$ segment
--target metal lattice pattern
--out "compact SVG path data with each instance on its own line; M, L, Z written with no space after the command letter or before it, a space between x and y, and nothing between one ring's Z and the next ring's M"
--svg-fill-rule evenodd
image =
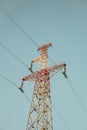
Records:
M46 86L43 85L44 88L42 89L40 85L37 87L35 86L38 84L35 84L34 92L33 93L31 105L29 115L27 126L26 130L53 130L52 123L52 109L51 96L49 91L48 93L48 88L47 90Z
M48 67L48 48L53 45L51 43L47 43L49 44L46 44L38 48L38 52L39 51L41 52L40 56L37 57L31 61L31 64L29 70L30 70L32 74L29 75L22 78L22 83L20 88L18 88L22 91L20 92L23 92L23 82L28 80L32 80L35 81L34 90L32 97L32 101L31 103L30 110L28 118L27 126L26 130L53 130L52 119L52 105L50 91L50 79L54 74L60 70L64 69L64 71L63 73L66 78L66 66L65 64L61 64L50 67ZM32 67L34 62L37 62L38 64L38 71L34 72L33 73Z

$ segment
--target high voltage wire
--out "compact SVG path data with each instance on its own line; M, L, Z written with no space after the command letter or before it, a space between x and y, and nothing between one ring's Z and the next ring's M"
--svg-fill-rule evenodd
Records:
M15 25L28 39L32 41L33 44L37 47L39 47L39 44L31 37L21 25L16 21L14 17L9 14L6 9L4 9L0 4L0 9L7 17L8 15L8 17ZM55 64L56 64L54 60L50 57L49 56L50 61L54 63Z
M79 95L75 89L72 83L69 79L68 76L66 79L70 87L75 95L77 99L80 104L81 107L86 114L87 114L87 109L84 104ZM55 74L59 72L60 71L56 71L56 73ZM54 75L51 76L51 77L52 78Z
M25 64L25 62L18 57L8 48L1 42L0 41L0 46L12 56L18 61L26 67L27 67L28 71L29 69L29 68L27 64ZM50 59L52 60L51 57ZM53 60L53 62L54 62L54 61ZM55 64L56 64L56 63L55 62Z
M66 80L68 81L70 88L71 86L72 90L74 93L80 104L80 105L86 114L87 114L87 110L79 96L72 84L70 80L68 79ZM28 68L28 66L19 58L15 55L14 56L13 52L8 49L5 45L0 42L0 46L5 49L8 53L18 60L18 61L24 65ZM1 76L9 82L14 86L17 88L18 88L16 84L10 80L2 74L0 72L0 76ZM69 130L70 130L68 126L64 120L63 120L61 115L59 114L60 117L64 124L67 128ZM26 94L25 92L24 95L27 101L30 102L30 101L27 95ZM57 73L57 72L56 71L56 73ZM58 112L57 111L57 113L58 113Z
M68 79L68 81L70 85L70 86L75 94L77 98L80 103L81 107L84 109L84 113L85 111L87 115L87 111L79 96L76 92L72 85L70 81ZM63 123L67 129L67 130L71 130L70 129L65 121L62 117L61 115L57 110L53 103L52 102L54 109L55 107L55 109L57 113L61 119ZM14 82L10 80L5 76L1 73L0 72L0 76L6 80L11 84L18 89L18 85L14 83ZM26 93L25 92L23 93L25 97L29 104L30 102L30 101Z
M27 38L33 42L36 47L38 47L38 44L37 43L26 31L14 18L14 17L11 16L7 11L8 10L5 10L0 4L0 9L7 17L8 15L8 17L15 25Z
M70 129L68 125L65 120L64 120L62 116L59 112L57 108L55 107L53 103L52 104L55 109L57 114L58 114L64 125L67 129L67 130L71 130Z
M26 31L14 18L14 17L11 16L7 11L8 10L6 10L1 6L0 5L0 9L6 16L10 17L9 18L15 25L27 38L33 42L36 47L38 47L38 44ZM82 107L85 112L86 110L84 106L83 103L78 95L76 91L73 87L69 81L68 82L69 84L76 96L76 97L80 103L80 104ZM15 55L6 47L0 43L1 46L6 50L14 57L27 67L27 65L21 60L19 59L21 58L19 58ZM49 57L51 61L55 64L56 64L54 60L53 59Z
M22 64L26 67L28 68L28 66L18 57L9 49L3 44L1 43L3 42L0 42L0 46L4 49L12 56Z
M0 75L3 79L7 80L8 82L18 89L18 85L14 83L14 82L8 79L6 76L4 76L1 72ZM59 112L59 116L67 129L67 130L70 130L64 119L63 118ZM27 94L24 92L23 93L28 103L30 103L30 99L28 98ZM57 109L56 109L56 112L58 113ZM54 105L53 106L54 106ZM55 108L55 107L54 107Z
M0 76L4 79L6 80L11 84L18 89L19 89L18 85L9 79L4 75L0 72ZM29 98L28 97L24 91L23 93L27 101L30 102Z
M18 88L17 84L16 84L12 81L7 78L6 76L1 73L0 72L0 76L4 79L6 80L15 87Z
M70 88L71 86L71 88L77 99L80 104L80 105L85 113L87 114L87 109L84 104L79 95L77 92L69 79L66 80L68 81Z

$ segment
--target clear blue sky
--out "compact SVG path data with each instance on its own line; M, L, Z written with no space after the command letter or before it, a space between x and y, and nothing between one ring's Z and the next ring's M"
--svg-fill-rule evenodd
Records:
M39 55L37 48L34 43L25 36L14 23L1 9L2 6L26 31L32 38L34 40L40 45L50 41L53 45L53 47L49 49L49 55L55 62L59 64L65 62L67 65L67 72L68 76L74 87L76 91L79 95L86 108L87 108L87 53L87 0L0 0L0 41L12 51L16 55L21 59L29 66L31 60L35 57ZM27 122L30 105L26 100L24 96L17 89L4 79L0 76L0 130L25 130ZM60 74L55 75L51 81L51 87L52 101L58 112L60 113L64 120L68 125L71 130L87 130L87 115L82 108L66 79ZM0 73L4 74L9 79L18 85L20 85L22 77L30 73L24 65L19 62L5 51L4 49L0 47ZM54 130L68 130L53 106L53 124ZM29 99L31 100L32 93L33 91L33 87L34 83L29 82L25 84L24 89L28 95ZM52 66L55 63L48 63Z

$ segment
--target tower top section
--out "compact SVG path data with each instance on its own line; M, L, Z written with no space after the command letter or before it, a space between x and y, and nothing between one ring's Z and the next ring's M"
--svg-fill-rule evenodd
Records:
M49 47L52 46L52 43L48 42L50 43L47 43L43 45L38 48L38 51L41 51L41 55L42 54L46 53Z

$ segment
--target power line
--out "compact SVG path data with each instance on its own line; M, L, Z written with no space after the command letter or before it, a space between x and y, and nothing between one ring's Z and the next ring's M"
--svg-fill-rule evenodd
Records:
M80 105L85 113L87 114L87 109L84 104L79 95L77 92L69 79L67 79L68 83L76 97L80 104Z
M26 31L14 18L14 17L11 16L7 11L8 10L6 10L1 6L0 5L0 9L7 17L8 15L8 17L15 25L27 38L33 42L36 47L38 47L38 44L37 43Z
M4 51L6 51L17 60L22 64L28 68L28 66L18 57L9 49L3 44L1 43L3 42L0 42L0 46L4 49L6 50Z
M1 6L0 5L0 9L6 16L10 17L9 18L16 26L27 38L33 42L36 47L38 47L38 44L37 43L26 31L13 17ZM72 86L70 82L71 81L68 81L71 87L77 98L80 103L80 104L86 113L86 110L83 104L83 103L80 98L76 91ZM18 60L27 67L27 65L21 60L19 59L21 58L19 58L15 55L6 47L0 43L0 44L3 48L9 52L9 54L10 54ZM51 58L49 59L55 64L54 60Z
M10 80L5 76L1 73L0 72L0 76L4 79L6 80L11 84L18 89L18 85L14 83L14 82ZM68 130L70 130L68 126L62 117L60 113L58 113L57 109L54 107L56 110L56 111L59 115L59 116L67 129ZM26 93L24 91L23 93L28 103L30 103L30 101ZM54 106L54 105L53 104L53 106Z
M50 61L56 65L56 62L53 60L55 59L53 59L49 56Z
M11 21L15 24L18 29L19 27L19 29L27 38L33 42L36 47L38 47L38 45L36 41L34 40L33 39L26 31L13 17L2 7L0 5L0 10L3 11L4 14L8 16ZM68 81L70 85L70 86L75 94L77 98L80 103L81 107L83 108L86 113L87 113L86 109L83 104L83 103L80 98L76 91L73 87L70 81L68 79ZM19 58L15 55L6 47L0 42L0 46L2 47L10 54L19 61L23 64L28 68L26 64ZM6 78L6 77L1 74L0 75L7 80L13 85L17 87L16 84L15 84L11 81ZM60 116L62 120L67 128L69 130L69 129L64 121L61 116ZM51 61L55 64L56 64L52 58L50 58ZM26 98L29 102L27 95L25 95ZM60 114L59 113L59 115L60 115Z
M64 120L62 116L52 102L53 107L55 108L56 112L62 121L64 125L67 129L67 130L71 130L70 129L68 125L65 120Z
M6 80L15 87L18 88L17 84L16 84L12 81L7 78L6 76L1 73L0 72L0 76L4 79Z
M8 17L15 25L28 39L32 41L33 44L37 47L39 47L39 44L29 35L26 31L14 18L15 17L13 17L8 13L6 9L5 9L1 6L0 5L0 9L7 17L8 15ZM54 60L50 57L49 56L50 61L54 63L55 64L56 64Z
M58 112L56 108L53 104L52 102L52 105L55 109L57 114L58 114L60 118L67 130L71 130L70 129L68 125L64 119L63 119L62 115ZM30 101L27 95L26 95L28 99L27 101L30 102Z
M19 89L18 85L9 79L4 75L1 73L0 72L0 76L4 79L6 80L11 84L18 89ZM30 102L30 101L26 93L25 92L21 93L24 94L25 97L28 102Z
M25 92L24 91L24 95L26 99L28 102L29 104L30 102L30 100Z
M58 111L56 107L55 107L53 103L52 104L52 105L55 109L57 114L58 114L60 118L67 130L71 130L70 129L68 125L65 120L64 120L62 116Z
M79 96L75 89L74 87L73 89L73 86L69 79L67 79L68 82L73 91L76 96L76 98L77 98L79 102L81 107L82 107L85 113L87 114L87 110ZM13 53L13 52L8 49L5 45L0 42L0 46L4 49L11 55L15 58L21 63L24 65L28 68L28 66L19 58L14 54ZM7 79L4 75L0 74L1 76L7 80L13 85L17 87L18 86L11 81ZM26 101L29 101L28 96L25 94L24 94L26 99L28 100ZM53 62L54 62L54 61L53 60Z

